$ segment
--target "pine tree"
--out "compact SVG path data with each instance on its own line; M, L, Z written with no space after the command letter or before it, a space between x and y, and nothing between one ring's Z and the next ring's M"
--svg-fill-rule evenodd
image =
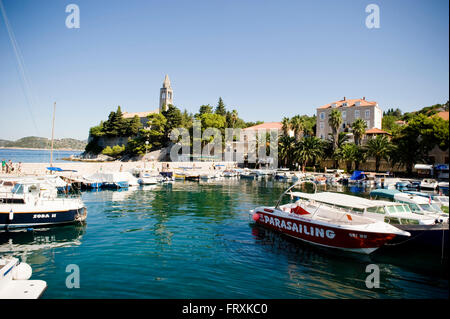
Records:
M223 116L226 116L226 108L224 103L221 97L219 97L219 99L218 104L216 108L215 113Z

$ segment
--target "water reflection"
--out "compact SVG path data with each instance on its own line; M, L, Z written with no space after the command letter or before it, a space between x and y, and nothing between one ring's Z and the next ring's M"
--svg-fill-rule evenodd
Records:
M78 224L74 225L59 226L48 228L38 228L31 231L23 230L18 230L0 233L0 255L12 255L16 257L21 257L22 261L28 261L34 264L42 264L49 261L47 254L42 254L43 251L52 251L57 248L80 246L82 242L81 240L86 230L86 225Z
M286 283L288 289L301 293L301 289L308 289L308 296L314 298L378 298L405 297L408 293L403 286L410 286L422 293L422 298L431 298L435 297L442 298L442 293L439 289L443 288L448 287L448 260L444 262L436 254L432 255L426 252L416 252L387 249L368 255L355 254L308 244L257 225L251 225L251 232L256 244L262 247L266 252L286 259L286 266L285 271L288 275L290 280ZM365 270L368 264L377 264L380 268L380 277L382 281L381 287L375 290L368 289L365 284L365 280L368 274ZM422 287L429 285L431 279L438 289L430 289L421 291ZM418 272L424 275L418 275Z

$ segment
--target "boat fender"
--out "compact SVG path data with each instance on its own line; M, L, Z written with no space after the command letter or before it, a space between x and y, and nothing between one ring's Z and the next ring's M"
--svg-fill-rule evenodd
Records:
M259 220L260 216L260 215L256 213L252 215L252 219L255 221Z
M15 267L13 271L13 279L16 280L27 280L31 277L32 273L32 269L31 266L26 263L24 263L22 262Z

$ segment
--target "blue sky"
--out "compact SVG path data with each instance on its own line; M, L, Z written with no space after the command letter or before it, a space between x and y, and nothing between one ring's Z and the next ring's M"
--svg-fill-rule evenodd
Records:
M57 102L55 137L87 138L89 127L96 125L120 104L124 111L134 112L158 109L159 91L166 73L172 81L175 105L190 112L197 112L201 104L215 105L220 95L229 109L235 108L245 121L280 121L283 117L298 114L315 114L315 108L338 99L364 97L377 101L382 108L398 107L405 111L412 111L422 107L447 101L449 97L449 1L351 0L309 1L222 0L188 1L94 0L2 0L11 26L21 51L31 86L27 91L36 101L30 105L27 101L16 58L2 17L0 15L0 139L14 139L31 135L50 137L53 102ZM380 6L380 29L369 29L365 27L366 6L372 2ZM80 29L68 29L65 25L66 16L65 7L72 2L80 7Z

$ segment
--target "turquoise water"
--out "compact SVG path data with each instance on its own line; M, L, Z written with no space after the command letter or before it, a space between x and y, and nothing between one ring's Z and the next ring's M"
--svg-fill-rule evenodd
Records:
M14 163L22 162L23 163L41 163L50 162L50 150L40 150L18 149L6 149L0 148L0 161L4 159L8 161L10 160ZM78 155L82 153L81 151L71 151L53 150L53 162L56 163L67 162L61 159L67 157L71 155Z
M48 230L20 233L0 234L0 253L15 251L15 256L22 256L33 268L33 279L47 280L48 288L42 298L448 298L448 269L437 257L416 253L382 252L367 256L322 249L289 239L277 233L249 224L248 211L258 205L272 205L288 184L272 181L250 181L226 179L213 182L178 182L135 190L87 192L82 195L88 210L87 224L57 227ZM365 284L366 268L370 263L380 266L380 288L368 289ZM66 284L66 267L71 264L78 264L80 272L80 288L67 289Z

